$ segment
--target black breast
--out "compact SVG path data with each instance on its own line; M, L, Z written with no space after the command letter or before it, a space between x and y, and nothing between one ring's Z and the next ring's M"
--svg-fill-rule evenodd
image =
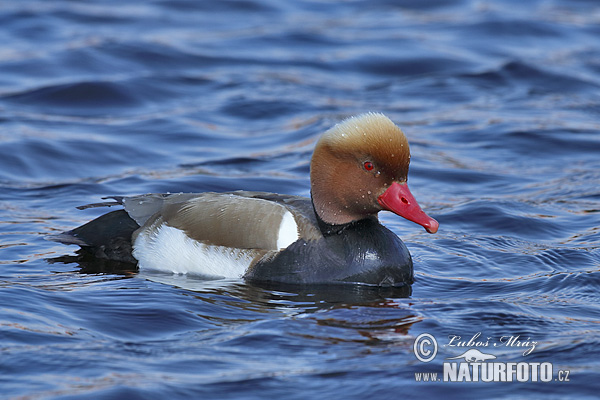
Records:
M396 286L413 283L413 267L411 257L408 250L400 238L373 218L355 222L334 230L317 240L299 240L275 255L261 260L250 269L244 277L249 280L267 282L280 282L294 284L342 283L361 283L384 286Z

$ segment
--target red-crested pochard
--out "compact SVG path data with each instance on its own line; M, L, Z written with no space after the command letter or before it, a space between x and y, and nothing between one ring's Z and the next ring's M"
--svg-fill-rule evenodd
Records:
M260 192L239 191L226 193L174 194L151 194L129 197L114 197L116 201L93 205L122 205L123 209L111 212L75 229L56 236L53 240L80 246L98 257L135 263L142 269L195 274L209 278L243 278L254 281L305 284L352 282L386 286L413 283L413 269L411 257L404 243L392 232L378 222L377 213L387 210L423 226L430 234L438 231L438 222L423 212L409 190L406 182L410 159L409 145L404 134L390 119L379 113L368 113L346 119L324 133L316 145L310 166L311 198Z

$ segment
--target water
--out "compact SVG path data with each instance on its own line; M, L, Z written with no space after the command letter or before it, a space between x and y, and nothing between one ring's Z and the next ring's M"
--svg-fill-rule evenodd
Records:
M0 2L0 397L14 399L135 398L382 398L443 396L447 398L598 398L600 343L600 7L596 1L286 1L57 1ZM346 116L371 110L384 112L403 128L412 146L410 187L424 209L441 222L436 236L389 213L380 219L403 238L413 255L417 280L410 290L374 290L362 287L326 288L259 287L239 281L205 282L193 277L119 271L94 260L75 262L74 248L48 242L44 237L76 226L100 214L100 209L77 211L75 206L98 201L103 196L153 192L259 190L308 195L308 164L314 142L325 129ZM500 362L551 362L554 372L570 370L569 382L416 382L415 373L442 372L442 365L471 347L448 347L453 334L467 340L478 333L491 344L476 348ZM423 364L413 354L413 342L422 332L432 334L440 345L434 361ZM539 342L529 356L522 356L523 348L503 345L502 336Z

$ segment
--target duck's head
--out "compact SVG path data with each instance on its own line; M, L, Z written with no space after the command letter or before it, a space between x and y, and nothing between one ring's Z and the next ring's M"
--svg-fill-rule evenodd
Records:
M423 212L407 186L407 177L410 160L409 144L403 132L389 118L379 113L368 113L346 119L324 133L316 145L311 163L311 193L316 212L323 221L332 225L345 224L372 216L383 210L390 211L422 226L430 233L436 233L439 225L437 221Z

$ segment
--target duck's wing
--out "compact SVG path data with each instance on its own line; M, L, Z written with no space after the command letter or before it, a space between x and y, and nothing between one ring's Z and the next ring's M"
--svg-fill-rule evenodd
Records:
M123 203L125 209L132 219L142 226L134 235L134 242L139 235L153 236L165 227L174 228L184 233L188 238L203 244L241 249L277 250L286 247L301 237L317 234L312 230L311 214L304 213L308 199L304 199L294 196L281 196L257 192L231 192L226 193L175 194L169 195L147 195L124 198Z
M246 197L262 199L280 204L282 205L292 213L297 223L300 237L307 241L321 239L323 236L319 228L313 205L310 199L304 197L282 194L263 192L241 191L237 191L233 194Z

